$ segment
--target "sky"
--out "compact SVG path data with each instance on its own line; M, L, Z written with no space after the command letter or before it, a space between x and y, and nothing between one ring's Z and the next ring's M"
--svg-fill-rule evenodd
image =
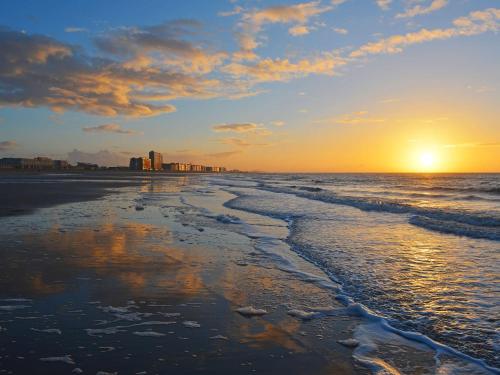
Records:
M301 172L500 172L500 0L315 0L311 1L173 0L0 1L0 157L26 157L41 156L109 165L127 165L131 156L145 156L150 149L163 153L165 161L215 165L250 171Z

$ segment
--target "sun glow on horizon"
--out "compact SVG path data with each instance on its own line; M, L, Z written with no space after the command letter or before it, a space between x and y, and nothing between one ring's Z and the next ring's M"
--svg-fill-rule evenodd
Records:
M427 172L436 170L438 162L437 156L435 152L427 150L426 150L419 152L416 168L420 171Z

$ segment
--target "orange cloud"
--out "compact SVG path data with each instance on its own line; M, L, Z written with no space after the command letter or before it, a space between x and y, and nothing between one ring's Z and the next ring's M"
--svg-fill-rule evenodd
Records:
M397 14L395 18L409 18L430 13L438 10L444 7L448 4L448 0L432 0L428 6L416 5L409 8L405 10L405 12Z
M372 54L390 53L398 53L403 51L404 47L414 44L418 44L435 40L445 40L453 37L477 35L489 31L496 31L500 30L500 25L498 21L500 18L500 9L490 8L485 10L472 12L467 16L459 18L453 21L454 27L443 29L422 29L418 31L401 35L394 35L384 39L375 42L367 43L351 53L349 57L357 58Z
M254 123L232 123L230 124L223 124L215 125L211 128L216 132L238 132L238 133L254 131L259 128L259 125Z
M335 72L335 68L345 64L345 60L335 54L324 53L321 57L313 58L305 58L293 63L288 59L275 59L267 58L251 64L245 64L233 62L221 68L222 71L236 77L246 77L251 79L255 82L276 81L286 81L293 78L302 77L312 74L318 74L333 75Z
M156 29L152 27L143 32L136 30L140 37L129 31L124 31L120 39L116 33L107 39L103 37L97 42L101 50L113 58L90 57L84 54L80 49L41 35L31 35L7 29L0 29L0 83L5 89L0 91L0 105L32 107L39 106L47 106L58 112L69 110L76 110L104 116L152 116L175 111L175 107L163 101L184 97L205 98L222 95L222 84L217 80L205 76L223 58L223 54L206 52L182 39L182 29L178 24L168 26L162 25ZM163 59L167 56L173 56L171 65L148 57L156 52L156 58ZM141 60L141 64L129 64L129 59ZM184 68L180 68L182 59L187 60ZM110 43L117 40L121 42Z
M133 135L142 134L142 133L132 130L130 130L122 129L120 125L115 123L107 123L109 124L98 125L100 126L86 127L82 128L83 132L94 133L115 133L120 134Z

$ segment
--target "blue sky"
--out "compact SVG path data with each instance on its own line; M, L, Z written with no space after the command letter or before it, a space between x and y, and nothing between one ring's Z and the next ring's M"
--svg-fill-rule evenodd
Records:
M317 171L393 171L412 170L412 153L431 148L442 160L441 170L500 170L500 140L499 109L500 13L498 0L407 0L241 1L100 1L3 1L0 5L0 46L5 59L0 60L0 156L29 156L40 155L109 164L125 164L130 156L144 154L151 149L159 150L170 160L218 164L250 170ZM216 129L220 124L233 125L222 131Z

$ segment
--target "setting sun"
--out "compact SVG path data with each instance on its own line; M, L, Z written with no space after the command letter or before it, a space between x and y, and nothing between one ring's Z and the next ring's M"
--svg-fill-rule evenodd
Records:
M427 151L420 153L419 159L420 167L421 168L427 170L431 169L435 166L436 160L435 154L431 152Z

